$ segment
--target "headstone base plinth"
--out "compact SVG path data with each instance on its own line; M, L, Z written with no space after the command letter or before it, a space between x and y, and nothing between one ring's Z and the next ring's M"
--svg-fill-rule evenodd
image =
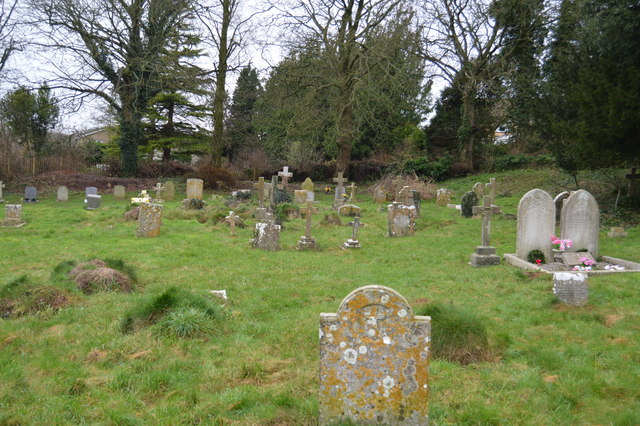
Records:
M260 221L264 220L267 218L267 214L268 212L267 208L257 208L255 212L255 218Z
M349 239L343 244L342 248L344 249L361 248L361 246L358 240Z
M495 247L487 246L476 246L476 252L471 255L470 264L475 267L489 266L498 265L500 264L500 257L496 255L496 251Z
M315 239L316 238L302 236L299 241L298 239L297 248L300 250L309 250L318 249L319 247Z

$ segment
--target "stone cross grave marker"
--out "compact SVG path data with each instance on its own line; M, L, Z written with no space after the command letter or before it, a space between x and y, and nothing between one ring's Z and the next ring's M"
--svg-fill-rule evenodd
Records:
M360 217L356 215L353 222L352 233L351 238L347 239L347 241L343 244L342 248L361 248L358 238L358 231L361 226L360 221Z
M284 166L282 171L278 171L278 176L282 178L282 182L280 186L278 188L286 191L288 183L288 179L293 176L293 173L289 172L289 168L288 166Z
M56 196L56 200L59 202L67 202L68 200L68 188L65 186L60 186L57 190Z
M162 204L148 203L141 203L138 217L137 236L140 237L158 237L160 233L162 212L164 208Z
M164 201L163 200L163 194L164 188L163 186L159 181L154 188L156 192L156 200L160 202Z
M485 183L484 188L486 189L484 190L489 189L490 202L490 206L495 206L496 204L496 191L495 178L489 178L489 183Z
M388 206L388 236L393 237L409 236L415 234L415 217L416 211L414 206L410 206L402 205L398 202L394 202Z
M638 178L640 178L640 175L636 173L636 168L632 168L630 173L626 175L625 176L628 182L628 196L636 196L638 192L637 181Z
M336 177L333 178L333 182L337 183L337 186L335 190L334 203L333 208L337 209L344 204L344 198L343 196L346 192L344 185L348 180L343 177L343 172L339 172Z
M5 183L4 185L3 181L0 181L0 203L2 203L4 202L3 195L3 188L5 188Z
M311 234L312 214L318 211L312 206L311 202L307 202L306 208L301 209L301 212L305 214L305 235L300 238L297 245L298 249L314 249L318 248L317 242Z
M523 196L519 202L517 210L517 221L516 254L518 258L526 260L529 253L533 250L539 250L544 254L546 262L553 262L551 236L555 235L555 205L553 200L548 193L540 189L534 189L529 191Z
M236 230L236 225L239 219L239 217L233 212L235 211L230 211L228 216L225 217L225 222L229 224L230 228L230 235L235 237L236 235L237 237Z
M11 227L15 227L17 228L23 226L25 223L22 218L22 205L7 204L5 208L6 213L5 218L1 223L2 226Z
M564 203L561 214L561 221L560 225L561 233L561 239L570 239L573 245L569 251L576 251L585 249L597 258L599 245L599 207L594 197L588 192L584 190L578 190L572 194Z
M186 195L187 199L196 199L203 200L203 180L199 179L188 179L187 182Z
M125 186L121 185L115 185L113 188L113 195L115 199L124 199L125 197Z
M24 202L28 203L37 202L37 190L35 187L31 186L27 186L25 189Z
M429 397L429 367L431 332L431 318L424 316L414 316L411 308L405 298L393 289L376 284L355 289L341 303L336 313L320 313L320 326L319 423L323 425L345 422L363 424L428 425Z
M482 214L482 228L481 245L476 247L476 251L471 256L471 264L474 266L481 266L498 265L500 262L500 258L496 254L496 249L490 246L490 220L492 215L499 213L499 207L491 205L491 197L488 195L484 195L483 200L483 205L473 207L473 214Z
M163 197L164 195L164 200L169 201L173 201L175 198L175 184L171 181L167 181L164 185L164 192Z
M101 197L100 195L88 194L86 197L85 201L87 205L86 204L86 209L89 210L95 210L99 208L100 206L101 201Z

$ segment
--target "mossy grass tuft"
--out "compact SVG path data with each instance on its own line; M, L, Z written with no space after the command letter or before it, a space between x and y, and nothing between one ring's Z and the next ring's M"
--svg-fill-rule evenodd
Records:
M486 330L481 320L472 313L458 308L451 304L440 304L434 303L420 307L415 311L419 315L426 315L431 317L431 352L436 358L458 363L464 365L491 360L491 355Z
M176 287L172 287L159 295L146 299L126 313L120 324L120 330L124 333L130 333L135 332L143 328L158 324L158 329L172 335L183 337L201 333L210 329L214 322L221 320L223 316L222 308L211 300Z
M49 310L56 311L72 302L72 296L67 290L49 285L42 285L33 283L25 274L1 287L0 288L0 317L5 318L13 318L21 316Z

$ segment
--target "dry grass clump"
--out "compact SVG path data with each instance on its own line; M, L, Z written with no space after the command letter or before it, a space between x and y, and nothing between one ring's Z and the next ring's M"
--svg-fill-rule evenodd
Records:
M0 288L0 317L5 318L13 318L48 310L56 311L68 305L72 302L72 297L70 293L63 289L52 286L42 285L37 285L30 282L26 276L22 276Z
M107 267L98 267L100 268L86 270L80 273L74 278L74 282L81 291L86 294L92 294L101 291L119 291L128 292L132 291L132 280L124 274L114 269Z
M384 176L370 188L372 193L380 187L388 196L388 201L393 201L396 195L404 186L408 186L412 189L419 192L422 199L434 199L438 188L432 179L425 181L414 173L407 175L388 174Z

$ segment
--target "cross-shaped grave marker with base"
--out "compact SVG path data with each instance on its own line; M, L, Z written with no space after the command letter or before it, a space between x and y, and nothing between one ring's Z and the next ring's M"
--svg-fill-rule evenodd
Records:
M343 177L343 172L339 172L337 177L333 178L333 182L337 183L337 187L335 191L334 203L333 207L336 209L344 204L343 194L346 194L344 184L349 180Z
M164 188L160 182L158 182L155 187L156 195L156 201L162 201L162 192L164 189Z
M298 243L298 249L304 250L309 249L317 249L318 247L317 243L311 233L312 213L317 212L317 208L313 207L311 202L308 202L305 208L300 211L304 212L306 224L305 225L305 235L301 237Z
M293 176L293 173L289 172L289 168L288 166L284 166L282 171L278 172L278 176L282 178L282 182L278 187L279 189L286 190L288 182L288 179Z
M236 230L236 225L239 221L240 220L238 216L233 212L235 211L230 211L229 215L225 217L225 222L229 224L230 228L230 235L235 237L236 235L237 237Z
M361 248L358 238L358 232L361 226L360 219L361 217L357 216L354 218L351 238L350 238L343 244L342 248Z
M471 260L470 264L473 266L487 266L500 264L500 258L496 254L496 249L490 246L490 219L493 214L499 213L499 207L490 205L490 196L484 194L483 199L483 206L473 206L473 213L482 215L482 230L481 245L476 247L476 252L471 255Z

